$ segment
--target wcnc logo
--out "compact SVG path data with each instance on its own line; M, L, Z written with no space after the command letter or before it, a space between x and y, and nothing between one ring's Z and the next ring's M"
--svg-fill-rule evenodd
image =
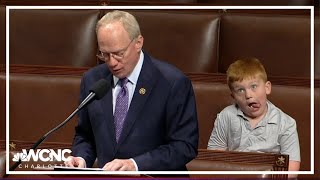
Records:
M35 162L39 161L43 162L56 161L60 162L62 161L66 161L68 156L71 154L71 150L69 149L58 149L57 152L55 150L51 149L37 149L36 151L32 149L28 152L26 149L22 149L22 152L20 153L16 153L12 159L12 161L17 162L20 160L26 162L30 161L31 159Z

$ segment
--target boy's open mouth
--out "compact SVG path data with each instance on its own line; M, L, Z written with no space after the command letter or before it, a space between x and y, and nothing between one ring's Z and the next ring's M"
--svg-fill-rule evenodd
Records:
M260 104L255 102L252 102L247 105L251 108L255 108L255 109L260 107Z

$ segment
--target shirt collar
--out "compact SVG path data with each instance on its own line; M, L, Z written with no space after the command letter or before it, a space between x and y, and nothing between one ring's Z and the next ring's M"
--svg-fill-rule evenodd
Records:
M127 81L133 84L137 84L138 78L141 71L144 59L144 55L143 51L140 51L140 54L138 62L132 72L127 78L129 81ZM120 79L115 76L113 76L114 87L116 86L119 80Z

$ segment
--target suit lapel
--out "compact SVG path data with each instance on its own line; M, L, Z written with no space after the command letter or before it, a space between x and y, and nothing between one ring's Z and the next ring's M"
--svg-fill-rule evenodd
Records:
M111 139L107 139L107 141L111 141L114 147L116 146L115 133L115 129L113 113L112 92L112 90L110 90L101 101L101 107L103 110L105 119L103 120L106 121L106 133L108 133L110 138ZM110 73L106 79L109 83L110 81L111 86L113 86L113 77L111 73Z
M151 61L150 57L145 53L145 56L143 64L137 83L133 97L128 111L124 125L124 127L121 134L117 148L117 150L120 144L125 140L129 133L135 122L139 117L140 112L141 113L144 106L156 82L157 78L157 72L154 66Z

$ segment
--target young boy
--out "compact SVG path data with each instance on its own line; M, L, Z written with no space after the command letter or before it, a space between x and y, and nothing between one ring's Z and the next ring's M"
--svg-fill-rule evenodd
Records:
M247 151L264 152L289 154L289 171L298 171L300 167L300 150L297 130L295 120L283 112L269 101L268 102L267 97L271 92L271 82L267 80L267 75L265 69L258 59L252 58L238 60L229 66L227 73L227 77L228 85L231 91L231 95L236 103L223 109L217 116L211 136L208 143L208 149L236 151ZM289 175L289 177L295 177L298 175Z

